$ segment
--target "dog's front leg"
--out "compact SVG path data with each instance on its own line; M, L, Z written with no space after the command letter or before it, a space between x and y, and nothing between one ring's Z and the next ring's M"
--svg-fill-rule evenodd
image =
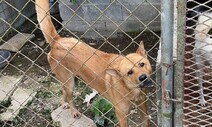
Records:
M197 54L195 55L195 59L197 66L196 75L200 90L200 94L199 92L200 96L200 101L199 101L201 105L201 106L205 106L207 102L206 101L204 97L203 86L203 67L204 63L202 58L203 57Z
M138 103L138 107L140 110L141 114L141 118L143 127L149 127L149 117L147 113L147 103L145 98L142 102L141 100L139 104Z
M130 103L128 102L122 102L117 105L115 105L115 110L116 116L118 120L119 124L120 127L128 127L128 121L127 116L129 112L130 107Z

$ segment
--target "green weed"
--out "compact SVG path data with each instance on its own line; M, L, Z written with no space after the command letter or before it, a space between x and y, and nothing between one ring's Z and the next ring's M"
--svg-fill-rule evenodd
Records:
M114 123L117 123L117 118L116 118L114 110L112 104L110 102L103 98L99 98L98 100L94 102L92 107L91 111L94 112L94 120L98 127L114 127Z

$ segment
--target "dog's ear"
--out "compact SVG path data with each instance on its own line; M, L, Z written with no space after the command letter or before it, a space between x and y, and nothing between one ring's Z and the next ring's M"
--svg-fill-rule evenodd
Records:
M106 73L112 76L116 77L120 77L120 76L119 72L115 69L111 68L107 68L109 69L106 69Z
M107 66L106 71L105 69L106 74L110 75L114 77L118 77L117 78L121 77L121 76L120 72L118 68L120 63L123 59L124 57L120 55L118 56L109 64Z
M145 50L143 41L141 41L139 45L137 50L136 51L137 54L139 54L144 57L147 57L146 52Z

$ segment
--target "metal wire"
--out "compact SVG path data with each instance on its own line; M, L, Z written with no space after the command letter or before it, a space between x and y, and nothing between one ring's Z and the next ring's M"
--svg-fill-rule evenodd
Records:
M211 73L212 75L211 65L210 60L211 62L211 56L205 57L204 53L205 55L208 52L203 50L198 54L194 52L197 50L202 50L197 46L196 46L199 41L199 37L197 36L200 32L201 33L207 36L210 36L211 32L203 32L205 31L199 29L198 27L207 26L209 30L211 27L207 22L212 20L212 17L209 16L207 21L200 21L200 17L201 17L208 14L212 9L212 1L210 0L207 1L203 0L204 1L196 0L188 0L187 5L187 22L186 27L185 60L185 66L184 89L184 126L189 127L207 127L212 126L212 119L211 115L212 111L212 97L211 95L212 91L212 87ZM201 83L198 81L203 81L203 87L202 87L205 100L207 105L201 104ZM204 39L200 41L205 45L205 47L210 46L212 42L206 42L208 41ZM201 71L203 71L200 73L203 73L203 77L202 77L197 73ZM200 61L196 60L199 56L203 59ZM202 67L197 66L200 62ZM204 49L204 46L200 48ZM210 62L207 64L205 63Z
M0 88L0 93L6 94L6 97L0 100L0 126L5 127L15 127L22 126L27 127L42 126L49 127L58 125L51 117L51 113L60 106L62 91L61 82L54 77L46 59L49 49L49 45L45 43L45 41L41 34L39 26L33 14L29 15L24 10L30 10L35 12L34 7L34 0L26 0L20 8L17 3L11 0L0 0L0 28L3 32L1 34L0 44L8 43L8 40L18 33L25 39L25 45L16 52L12 52L11 58L7 61L7 65L0 70L1 87L6 84L12 85L10 91L6 91L2 88ZM94 46L96 49L90 57L85 61L85 63L96 54L97 50L103 50L109 52L115 52L121 54L126 54L135 51L142 38L143 39L147 50L147 54L153 66L153 72L151 75L153 81L158 70L155 69L158 46L160 41L160 32L155 32L151 26L160 17L161 13L159 7L160 3L150 0L138 0L132 4L134 8L133 9L125 3L129 1L121 0L110 0L105 8L101 9L93 0L80 0L73 3L67 0L55 0L55 1L50 8L52 9L59 4L64 6L73 13L66 22L61 22L61 19L57 15L51 16L55 24L59 26L58 33L64 36L73 36L79 39L79 43L82 40L89 44L89 42L95 42ZM86 94L90 93L91 89L86 83L77 79L77 85L74 91L74 96L73 101L80 112L93 119L95 114L90 113L92 107L98 109L98 108L91 104L91 106L86 106L83 102ZM144 103L148 103L148 117L151 117L150 124L153 127L157 127L157 116L158 108L155 99L156 94L161 90L158 84L154 82L155 86L148 94L143 93L147 98ZM130 99L129 101L133 104L132 111L127 115L130 127L141 126L144 121L139 121L139 114L143 113ZM79 14L79 13L85 5L90 5L98 11L100 15L92 21L89 21ZM121 21L117 21L106 13L113 5L119 5L127 14ZM145 21L136 15L137 11L147 4L156 13L150 21ZM77 18L88 26L86 30L78 32L70 30L67 26ZM104 30L108 33L106 37L101 31L96 28L96 24L104 18L111 24L116 27L112 30ZM123 27L133 17L134 21L139 23L139 31L133 32L126 31ZM19 89L24 91L21 95L28 94L28 96L24 101L16 100L16 93ZM4 114L11 111L9 111L14 103L17 103L21 106L11 113L13 114L7 119L5 118ZM105 113L99 110L103 118L116 126L117 122L107 116L107 114L110 110ZM100 38L97 39L89 39L85 36L91 32L91 31ZM35 34L35 38L31 39L23 33L25 32L31 34ZM94 101L98 101L101 95L97 95ZM112 37L118 33L123 36ZM58 65L64 66L58 60ZM68 54L72 49L67 49ZM10 17L6 16L9 14L13 16ZM118 93L121 91L117 90L115 91ZM128 43L124 44L127 39ZM125 47L120 48L123 44ZM86 67L86 64L81 65ZM133 113L138 111L140 113ZM140 28L142 26L145 28ZM91 82L95 80L94 78Z

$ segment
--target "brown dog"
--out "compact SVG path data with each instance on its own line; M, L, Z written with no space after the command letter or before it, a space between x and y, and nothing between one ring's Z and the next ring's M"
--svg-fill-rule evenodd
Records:
M36 5L37 17L40 24L41 29L44 35L46 40L50 43L51 49L48 55L48 60L50 65L53 72L56 76L61 82L63 87L63 91L64 101L69 104L72 113L74 117L79 117L80 113L76 109L72 101L72 93L74 85L74 80L75 76L79 76L83 80L89 85L96 90L113 104L120 127L128 127L127 116L129 112L130 106L133 101L140 102L138 106L143 113L143 117L142 118L144 127L148 127L149 125L148 118L144 118L147 113L147 106L145 101L146 99L145 95L146 91L145 87L149 87L152 83L149 77L152 71L150 63L146 56L143 44L142 42L136 53L133 53L126 56L115 54L109 54L93 48L89 46L85 43L77 39L73 38L68 38L60 37L56 31L51 20L49 13L49 0L36 0Z

